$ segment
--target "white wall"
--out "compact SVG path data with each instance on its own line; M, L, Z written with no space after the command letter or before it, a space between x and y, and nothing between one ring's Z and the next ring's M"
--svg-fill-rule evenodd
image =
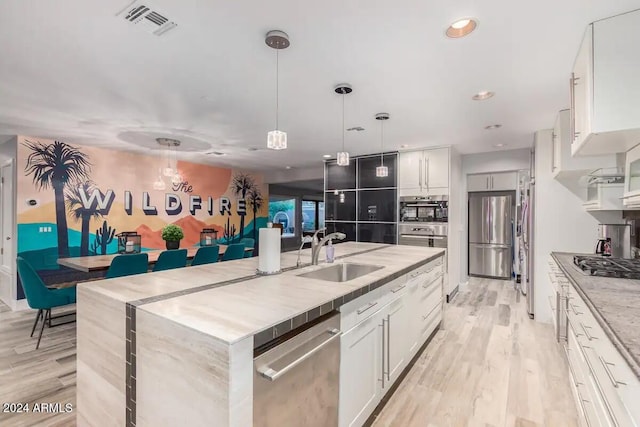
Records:
M535 134L535 185L534 208L534 311L536 320L547 323L551 322L552 314L549 303L549 298L552 294L552 286L550 282L548 260L552 251L576 253L593 253L597 237L597 224L602 223L622 223L621 212L612 212L600 213L595 216L582 210L582 200L551 176L552 130L542 130Z
M462 156L461 187L462 206L463 206L460 222L460 239L461 243L460 250L460 282L465 284L468 280L468 270L467 266L468 258L468 208L467 185L467 175L471 174L497 172L517 171L530 168L530 162L531 158L530 149L517 149L465 155Z
M450 147L449 209L448 254L448 282L445 290L446 294L450 294L460 283L461 271L461 250L464 216L464 202L462 182L462 163L461 156L454 147Z
M289 170L285 169L278 170L264 171L264 179L266 183L271 184L280 183L285 184L289 182L316 179L324 179L324 163L320 159L316 165L300 168L294 168Z

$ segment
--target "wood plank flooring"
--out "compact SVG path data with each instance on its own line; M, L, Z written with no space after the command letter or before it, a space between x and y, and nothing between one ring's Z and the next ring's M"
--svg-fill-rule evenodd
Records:
M373 423L373 427L394 426L410 427L479 426L512 426L523 427L546 426L578 426L576 410L569 384L568 368L561 349L556 343L552 328L529 319L526 313L525 302L513 288L513 282L472 278L467 288L456 297L452 304L446 305L444 327L436 335Z
M521 427L546 426L577 426L576 411L569 386L568 371L560 349L556 344L551 326L538 324L527 317L523 298L519 298L511 282L482 279L472 279L466 290L461 292L452 303L446 306L444 328L438 332L375 421L374 427L516 426ZM0 426L75 426L75 383L76 346L75 323L44 330L40 350L35 350L36 338L28 337L36 312L12 312L0 302L0 402L57 403L72 403L74 411L69 413L40 413L20 414L0 413Z

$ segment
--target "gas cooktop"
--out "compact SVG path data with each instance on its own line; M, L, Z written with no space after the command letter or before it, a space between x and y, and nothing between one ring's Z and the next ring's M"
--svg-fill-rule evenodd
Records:
M587 274L594 276L619 278L636 279L640 280L640 260L632 259L616 258L592 256L580 256L576 255L574 258L574 264Z

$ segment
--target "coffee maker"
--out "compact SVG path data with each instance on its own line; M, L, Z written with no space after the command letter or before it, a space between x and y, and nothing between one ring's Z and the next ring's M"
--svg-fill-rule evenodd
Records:
M596 245L595 253L598 255L615 257L616 258L632 258L631 251L631 224L599 224L598 229L598 241Z

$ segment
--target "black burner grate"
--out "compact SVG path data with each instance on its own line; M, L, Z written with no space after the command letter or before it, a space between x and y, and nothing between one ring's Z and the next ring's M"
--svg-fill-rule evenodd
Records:
M610 258L590 256L574 256L574 264L587 273L594 276L619 278L636 279L640 280L640 260L617 258Z

